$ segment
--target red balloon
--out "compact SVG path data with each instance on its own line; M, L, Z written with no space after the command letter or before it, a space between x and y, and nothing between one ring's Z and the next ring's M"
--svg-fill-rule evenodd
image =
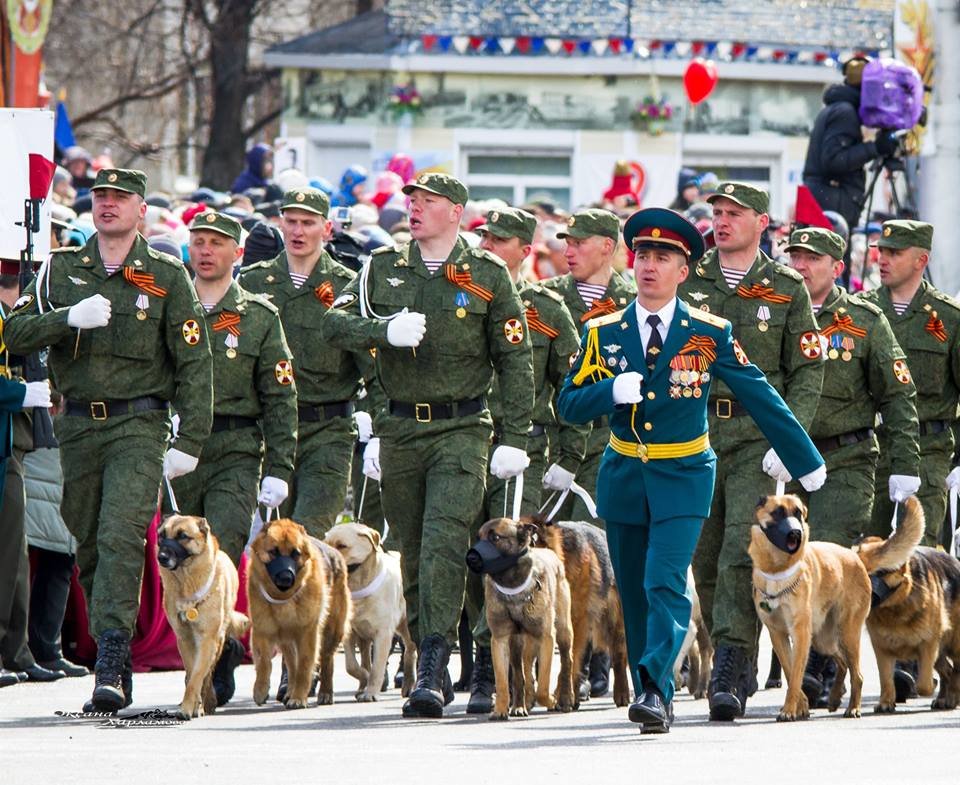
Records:
M715 62L698 57L692 60L688 65L685 71L683 81L686 94L691 104L695 105L703 101L712 93L718 81L718 74Z

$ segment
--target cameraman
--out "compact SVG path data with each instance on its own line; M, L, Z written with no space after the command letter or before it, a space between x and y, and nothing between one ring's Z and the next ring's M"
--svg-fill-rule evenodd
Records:
M864 165L874 159L890 157L897 149L897 139L891 131L879 131L874 142L864 142L859 113L862 71L869 59L858 54L843 64L844 83L827 86L823 97L824 107L817 116L810 138L803 174L803 182L810 190L822 209L835 211L843 217L849 226L857 226L864 203L866 179Z

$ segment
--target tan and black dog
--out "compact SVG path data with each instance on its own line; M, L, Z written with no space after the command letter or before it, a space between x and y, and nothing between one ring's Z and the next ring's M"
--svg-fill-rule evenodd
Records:
M934 668L940 677L940 689L931 707L937 709L955 709L960 703L960 562L948 554L929 547L917 547L924 533L925 522L921 504L914 496L905 502L903 520L887 540L872 536L860 542L855 549L870 575L873 586L873 606L866 623L877 660L881 686L880 700L874 710L879 713L895 712L896 699L893 673L896 660L919 661L917 692L924 697L934 695Z
M748 551L753 563L754 601L758 615L769 631L774 649L783 667L787 682L787 695L777 720L789 721L809 718L809 702L801 687L811 644L818 652L835 656L837 663L836 679L828 698L828 710L835 711L840 705L846 672L850 672L851 692L845 716L859 718L863 680L860 668L860 641L863 627L870 609L870 579L860 559L852 550L833 543L810 542L805 506L796 495L762 496L757 507Z
M272 660L275 649L279 648L288 671L289 683L284 702L287 709L305 708L313 675L319 664L318 705L333 703L334 654L344 636L351 608L346 565L338 552L324 543L309 537L302 526L289 519L279 519L266 524L252 541L247 583L249 609L252 625L251 644L256 672L253 696L258 705L265 703L268 697Z
M509 716L527 716L536 701L549 710L571 711L574 707L574 672L572 668L572 652L573 636L570 615L571 596L562 561L551 549L529 547L539 528L535 523L519 523L506 517L487 521L480 530L479 539L490 544L502 555L516 558L512 566L484 577L486 617L492 638L491 648L495 674L495 704L490 720L505 720ZM555 642L559 650L560 666L555 698L550 691L550 678ZM512 648L520 653L522 665L512 668L513 686L510 681ZM533 663L538 658L538 674L534 682Z
M226 553L219 550L218 541L204 518L172 514L164 520L157 531L158 544L157 553L163 590L163 604L168 621L176 636L178 649L186 672L185 690L177 715L181 720L213 713L218 705L212 683L213 673L227 637L240 638L249 628L249 618L235 610L239 585L237 570Z
M674 666L674 681L678 692L684 685L682 678L682 667L684 659L689 659L689 668L685 683L690 694L696 699L706 698L712 671L712 661L714 650L711 637L703 619L700 601L691 566L688 570L687 581L687 589L691 596L692 609L688 630Z

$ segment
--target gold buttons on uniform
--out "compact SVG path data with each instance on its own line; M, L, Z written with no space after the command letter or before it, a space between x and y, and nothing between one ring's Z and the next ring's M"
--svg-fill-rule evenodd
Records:
M650 401L651 400L655 399L656 395L654 391L650 391L647 393L647 397Z
M653 427L652 423L648 422L644 423L644 430L646 431L650 431L654 428Z

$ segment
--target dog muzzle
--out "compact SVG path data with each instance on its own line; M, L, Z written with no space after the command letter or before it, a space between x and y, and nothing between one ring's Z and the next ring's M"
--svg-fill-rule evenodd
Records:
M897 587L893 588L889 587L883 579L884 576L893 571L887 570L882 570L870 575L871 587L871 609L877 607L883 603L895 592Z
M789 554L797 553L802 543L803 531L802 525L796 517L786 515L778 509L774 514L775 524L763 527L763 532L771 543L777 548Z
M296 560L289 556L280 556L271 560L266 566L267 571L271 580L278 590L285 591L291 588L295 582L297 570Z
M167 538L163 538L158 541L158 561L164 568L174 571L191 555L178 540Z
M467 553L465 558L466 564L471 571L477 574L485 574L496 575L516 565L520 558L527 553L526 547L516 554L504 554L487 540L480 540Z

